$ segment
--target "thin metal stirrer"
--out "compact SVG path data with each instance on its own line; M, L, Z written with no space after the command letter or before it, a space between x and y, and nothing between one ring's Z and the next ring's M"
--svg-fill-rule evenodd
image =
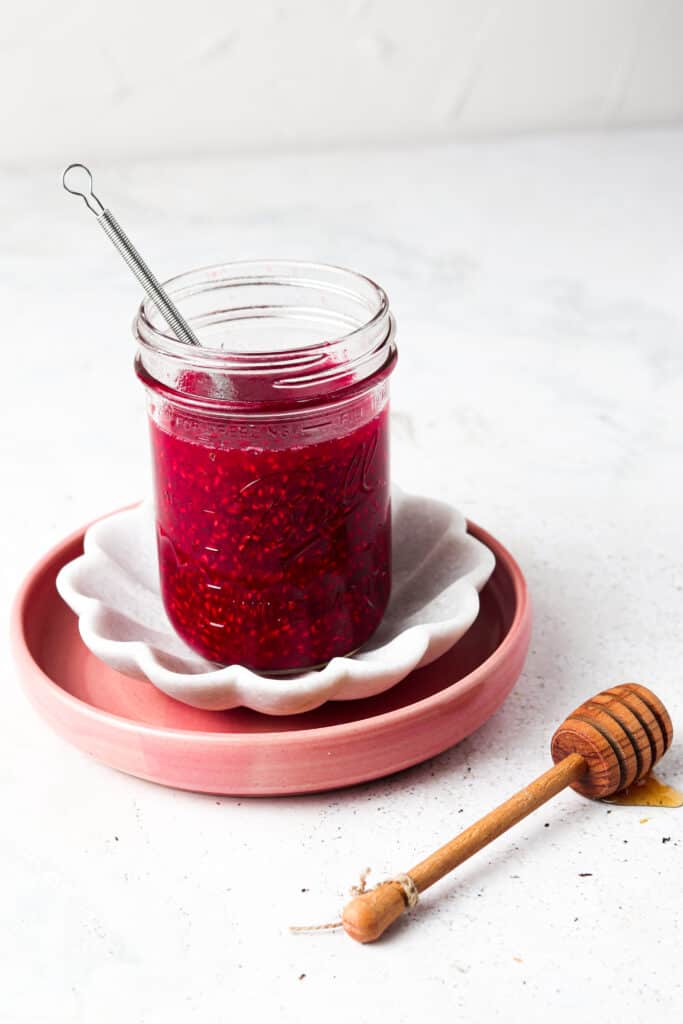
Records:
M84 164L74 163L66 167L62 176L62 184L66 191L83 199L87 207L95 216L98 222L159 311L180 342L199 347L200 342L187 322L110 211L106 209L93 191L93 180L91 171ZM76 187L77 179L82 177L81 172L85 172L87 179L82 188ZM71 185L67 182L68 177L71 181Z

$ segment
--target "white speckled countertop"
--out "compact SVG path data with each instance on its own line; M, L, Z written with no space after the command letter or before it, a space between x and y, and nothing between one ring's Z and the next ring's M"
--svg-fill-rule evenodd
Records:
M414 917L373 948L357 946L340 933L292 937L289 923L330 920L365 866L375 881L406 867L546 767L551 731L578 702L605 686L632 679L651 685L683 724L683 544L682 131L493 142L445 147L98 167L98 188L161 276L230 257L293 256L346 264L369 273L387 288L399 323L400 367L394 377L394 476L410 486L451 499L510 546L527 574L535 607L535 630L526 671L506 705L478 734L428 764L352 791L282 800L219 799L170 791L117 774L66 746L37 719L19 690L6 647L2 647L2 909L0 1021L7 1022L182 1022L245 1019L283 1022L549 1020L681 1019L683 811L605 807L565 793L426 895ZM63 195L57 169L0 174L0 276L5 384L0 412L3 493L0 585L5 609L23 574L44 550L78 525L142 494L147 478L143 397L132 371L130 325L139 290L84 211ZM680 739L661 767L664 778L683 784L683 743Z

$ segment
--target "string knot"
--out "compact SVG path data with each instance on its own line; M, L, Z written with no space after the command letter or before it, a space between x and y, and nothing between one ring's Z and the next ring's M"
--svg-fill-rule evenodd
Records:
M419 892L415 883L411 876L407 874L399 874L388 880L385 884L394 883L400 886L407 908L412 909L418 904L419 898Z

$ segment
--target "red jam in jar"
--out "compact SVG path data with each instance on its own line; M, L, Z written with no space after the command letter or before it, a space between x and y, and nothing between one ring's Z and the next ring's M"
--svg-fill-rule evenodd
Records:
M395 363L394 327L384 292L370 280L342 269L311 264L274 262L266 264L228 264L177 278L167 286L201 341L201 348L182 345L170 335L153 307L144 303L135 324L140 349L135 367L148 392L156 502L158 555L162 596L169 619L180 637L199 654L218 663L238 663L263 672L290 672L313 667L362 647L378 626L390 597L391 575L388 379Z

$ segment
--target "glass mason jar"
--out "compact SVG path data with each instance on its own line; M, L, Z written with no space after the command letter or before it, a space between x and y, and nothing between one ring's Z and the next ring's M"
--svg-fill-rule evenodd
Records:
M135 368L147 391L155 485L158 556L162 596L169 619L182 640L203 656L218 663L237 663L266 672L289 672L318 666L359 648L377 628L388 602L391 580L391 548L388 409L389 377L396 363L395 328L384 291L368 278L341 268L301 262L233 262L184 274L170 281L166 287L200 340L201 348L177 342L151 301L142 303L133 327L139 346Z

